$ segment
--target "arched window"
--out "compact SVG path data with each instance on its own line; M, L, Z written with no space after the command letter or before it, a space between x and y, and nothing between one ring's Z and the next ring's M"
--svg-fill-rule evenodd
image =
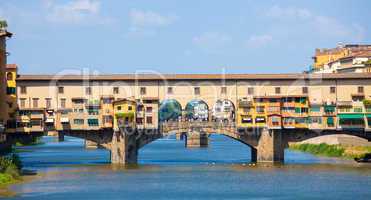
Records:
M10 72L8 72L7 75L7 80L13 80L13 74Z

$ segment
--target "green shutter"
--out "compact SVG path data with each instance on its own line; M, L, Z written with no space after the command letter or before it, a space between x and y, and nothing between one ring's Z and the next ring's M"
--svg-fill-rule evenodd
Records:
M311 112L320 112L320 108L322 107L319 106L312 106L310 109Z
M327 120L327 124L329 124L333 125L334 123L334 118L332 117L328 117Z
M358 112L359 113L363 112L363 109L358 107L359 108L354 108L354 112Z
M300 103L304 104L306 102L306 98L301 98L300 101Z
M338 117L341 119L364 119L364 115L362 114L338 114Z
M326 106L324 107L325 111L326 112L334 112L335 110L335 106Z
M134 112L121 112L119 113L114 114L116 115L116 117L124 118L122 117L134 117Z
M98 119L88 119L88 122L89 126L98 126L99 124L99 123Z

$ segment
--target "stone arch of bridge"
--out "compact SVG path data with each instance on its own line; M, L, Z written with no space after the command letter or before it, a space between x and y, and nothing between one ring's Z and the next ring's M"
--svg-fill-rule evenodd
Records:
M104 149L111 150L111 147L113 135L114 134L116 133L111 130L107 130L103 131L62 131L58 132L59 141L60 140L64 140L64 136L67 136L82 139L92 142L96 143L99 147L103 147Z
M370 141L371 141L371 134L368 133L362 130L345 130L341 131L337 130L309 130L311 129L302 130L294 129L296 130L286 129L284 131L285 140L289 142L301 142L305 140L316 138L321 136L332 135L348 135L353 136Z
M171 121L176 121L180 119L178 118L182 116L182 107L178 100L174 99L164 99L160 104L158 115L159 115L159 120L160 122Z
M209 106L204 100L198 99L193 99L187 103L184 110L185 110L185 119L189 121L189 120L193 121L194 120L204 121L208 121L209 117Z
M210 133L206 133L209 135L213 134L222 135L228 138L229 139L245 145L250 148L251 156L251 161L256 163L257 159L258 151L257 147L259 138L254 137L242 136L239 135L235 133L231 133L227 131L227 132ZM138 147L137 152L139 152L139 148L140 149L158 140L158 139L179 133L178 131L171 131L171 132L164 134L158 135L158 137L153 137L145 139L141 139L138 143ZM184 134L186 138L184 141L187 147L187 141L189 137L193 137L190 133L186 132L180 132L180 134ZM192 144L191 142L191 147L193 147Z
M228 99L224 98L225 99L218 99L213 106L212 111L212 120L215 121L222 121L233 122L235 121L236 113L236 107L232 101Z

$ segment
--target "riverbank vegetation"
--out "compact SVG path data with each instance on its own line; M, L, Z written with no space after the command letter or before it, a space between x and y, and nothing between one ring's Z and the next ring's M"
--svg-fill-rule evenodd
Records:
M44 144L44 143L41 139L41 137L37 137L35 138L34 139L34 140L30 142L23 142L17 141L15 144L15 146L19 147L26 146L32 146Z
M367 154L371 153L371 147L361 146L352 146L334 145L330 145L323 143L319 144L291 144L289 148L292 150L300 151L313 154L315 155L331 157L338 157L351 159L358 158L362 158Z
M13 153L8 155L0 157L0 186L5 186L9 184L14 183L21 180L21 174L22 164L18 155Z

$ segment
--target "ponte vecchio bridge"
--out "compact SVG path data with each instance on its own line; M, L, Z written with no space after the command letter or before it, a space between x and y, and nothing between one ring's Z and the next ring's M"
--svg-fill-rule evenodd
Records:
M66 135L83 138L110 150L112 163L137 163L138 149L155 140L175 133L186 138L186 147L198 147L207 146L209 134L222 134L252 147L252 161L263 162L280 162L284 160L284 148L291 142L295 142L322 135L333 134L350 134L371 140L371 74L232 74L156 75L150 74L128 75L19 75L16 81L17 93L16 103L17 111L14 119L8 122L7 134L15 138L40 135L51 133L58 134L61 138Z

